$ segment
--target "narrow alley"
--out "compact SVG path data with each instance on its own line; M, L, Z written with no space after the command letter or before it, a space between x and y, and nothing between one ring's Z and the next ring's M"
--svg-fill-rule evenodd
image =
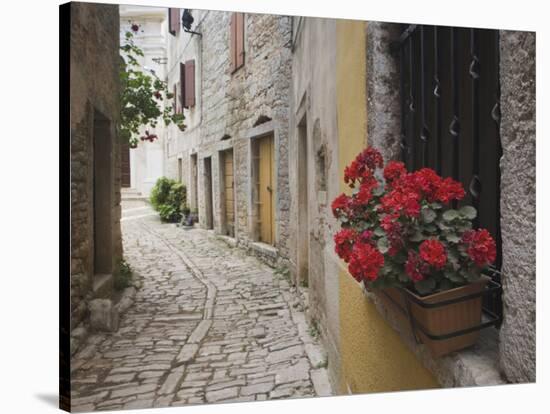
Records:
M122 202L122 227L125 256L141 286L137 291L134 302L121 317L118 332L92 334L73 360L73 410L82 411L151 407L225 401L245 401L326 395L331 394L326 367L326 358L305 318L286 279L242 250L228 246L211 232L201 229L186 230L173 224L161 224L159 217L145 201L132 200Z

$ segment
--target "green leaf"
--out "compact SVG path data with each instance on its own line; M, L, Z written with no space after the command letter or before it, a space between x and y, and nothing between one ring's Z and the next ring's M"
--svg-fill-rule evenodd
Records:
M409 238L410 241L415 242L420 242L424 240L424 237L422 233L423 232L417 231Z
M387 253L389 249L387 240L384 236L383 238L380 238L377 243L378 250L383 254Z
M477 212L475 208L472 206L463 206L459 211L460 215L466 218L471 220L475 218L477 216Z
M427 225L423 228L428 232L433 233L437 232L437 227L433 224L428 224L430 225Z
M469 282L473 282L479 279L481 273L478 269L474 268L468 268L464 269L461 269L461 273L465 279Z
M421 281L415 282L414 285L415 289L422 295L425 295L432 292L434 289L436 285L435 279L431 278L429 278Z
M437 215L432 209L428 208L423 208L421 211L421 216L423 221L427 224L432 223L435 219Z
M448 209L450 210L445 211L442 216L445 221L452 221L458 217L459 215L458 211L453 209Z
M385 235L385 231L380 227L376 227L374 231L374 234L377 236L383 236Z
M398 280L401 282L406 283L410 281L410 278L403 272L398 272Z
M445 277L454 283L460 284L464 283L464 279L461 275L456 272L452 271L445 271L444 274Z
M379 197L384 193L384 189L379 185L372 191L372 193L374 196Z
M439 288L441 291L445 291L453 288L454 286L452 282L450 280L446 279L442 279L440 282Z
M461 239L461 238L454 233L447 233L445 236L446 240L452 243L459 243Z

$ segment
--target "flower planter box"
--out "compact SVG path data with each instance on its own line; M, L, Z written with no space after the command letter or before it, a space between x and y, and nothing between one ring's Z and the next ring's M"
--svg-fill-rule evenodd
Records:
M479 336L479 330L486 327L495 325L500 319L491 313L488 321L482 323L482 295L500 289L500 285L492 281L490 277L482 276L479 280L471 284L422 297L407 289L388 288L375 292L387 306L399 309L402 318L406 318L417 341L424 343L434 357L439 357L470 346L476 342ZM486 288L487 283L491 283L491 288Z

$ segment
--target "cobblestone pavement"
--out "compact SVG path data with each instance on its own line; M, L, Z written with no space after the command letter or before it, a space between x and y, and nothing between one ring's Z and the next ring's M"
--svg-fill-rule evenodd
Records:
M199 229L185 230L172 224L161 224L158 217L143 201L124 202L122 223L125 257L140 278L142 286L137 292L134 304L121 316L119 330L114 333L91 334L72 360L72 402L74 411L83 411L176 406L185 404L246 401L325 395L331 395L324 353L311 335L304 314L295 308L295 298L287 281L265 265L237 248L231 248L208 231Z

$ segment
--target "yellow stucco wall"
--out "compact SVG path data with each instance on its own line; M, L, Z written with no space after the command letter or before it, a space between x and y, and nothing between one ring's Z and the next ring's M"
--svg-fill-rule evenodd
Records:
M347 272L346 267L342 266L339 275L340 331L341 356L340 389L341 393L361 393L433 388L439 386L433 376L422 365L403 343L396 332L382 319L375 307L363 294L360 286ZM340 187L342 191L349 191L343 180L343 169L367 143L366 90L366 23L361 21L337 20L337 86L339 145L338 151L339 155Z

